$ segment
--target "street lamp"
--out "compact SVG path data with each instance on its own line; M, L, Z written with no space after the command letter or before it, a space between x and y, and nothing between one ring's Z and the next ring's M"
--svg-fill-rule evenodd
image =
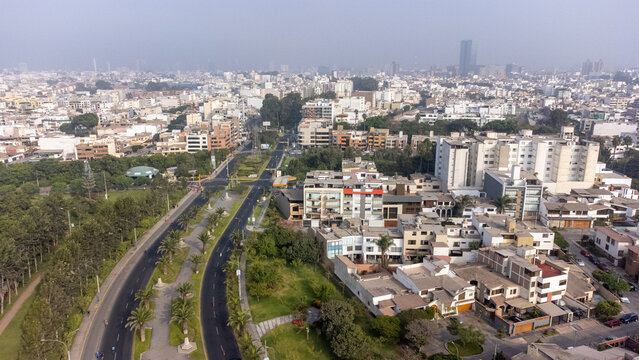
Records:
M46 339L42 338L41 341L42 342L57 342L63 344L67 352L67 356L68 360L71 360L71 357L70 352L66 343L62 341L55 339Z

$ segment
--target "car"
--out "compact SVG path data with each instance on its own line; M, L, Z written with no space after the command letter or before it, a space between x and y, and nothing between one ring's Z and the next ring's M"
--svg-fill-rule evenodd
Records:
M579 259L577 259L577 262L576 260L578 266L583 267L585 266L585 264L583 260Z
M598 258L592 255L589 257L588 258L594 265L598 265L599 261Z
M629 282L628 284L630 288L630 291L636 291L636 285L634 284Z
M622 323L627 324L627 323L636 322L639 320L639 316L635 313L630 313L623 315L620 319Z
M620 299L621 302L624 303L629 304L630 302L630 300L626 297L621 296Z
M604 263L600 262L597 265L597 267L603 271L608 272L610 270L608 266Z
M582 249L581 252L581 254L587 258L590 258L591 256L591 255L586 249Z
M605 325L611 328L619 326L623 325L622 324L621 320L617 319L613 319L606 322L605 321Z
M615 339L615 338L611 336L608 336L604 338L604 341L611 341Z

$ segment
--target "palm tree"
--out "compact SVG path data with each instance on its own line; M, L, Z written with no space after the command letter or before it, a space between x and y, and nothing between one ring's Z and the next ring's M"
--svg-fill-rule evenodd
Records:
M183 282L179 284L178 283L177 291L181 296L182 299L186 299L187 295L191 293L193 289L193 284L189 282Z
M475 203L474 199L470 196L468 195L464 195L455 199L455 204L457 215L459 216L463 215L463 212L465 208L469 207L473 207Z
M171 305L171 321L176 323L182 327L184 335L188 333L188 329L187 325L189 320L190 320L194 317L195 313L194 307L192 302L188 300L177 298Z
M234 245L234 247L238 248L240 246L243 239L244 238L243 233L241 230L236 230L231 234L230 238Z
M205 255L203 254L194 254L188 259L194 264L195 272L197 275L199 272L199 265L205 262L206 260Z
M179 243L174 237L170 236L164 239L163 239L159 247L158 248L158 252L163 255L167 255L168 256L169 264L172 264L173 256L177 251Z
M221 218L224 214L225 210L222 208L218 208L215 213L219 215L220 217Z
M187 230L190 222L191 220L191 215L187 213L182 213L178 218L178 224L183 230Z
M179 230L172 230L169 234L169 238L173 239L174 241L179 242L183 234L183 232Z
M233 327L236 331L241 332L250 318L250 313L247 311L240 311L242 310L233 312L229 315L229 319L227 325Z
M382 254L382 265L385 269L387 266L387 252L391 245L394 243L390 237L386 235L381 235L380 238L375 241L375 244L379 247Z
M217 226L221 218L221 215L216 212L216 213L211 214L208 219L208 225L212 227L213 227Z
M207 202L210 201L211 196L212 198L213 192L209 189L208 188L204 190L204 194L207 200Z
M492 204L496 207L496 209L499 214L503 214L506 209L509 209L514 200L507 195L498 198L496 198L492 200Z
M227 273L234 273L239 267L239 259L237 256L231 255L231 256L224 266L224 271Z
M153 318L153 314L151 310L141 306L139 306L132 311L130 316L127 318L127 322L124 326L132 331L140 331L140 336L141 342L145 342L145 324Z
M205 230L198 235L198 239L202 242L202 251L205 255L206 253L206 248L208 243L211 239L211 237Z
M164 275L167 275L167 272L168 266L170 263L168 256L164 255L163 254L156 262L157 267L162 266Z
M155 295L155 290L152 288L149 288L145 289L139 289L135 294L135 300L137 301L144 302L147 309L149 309L150 301Z

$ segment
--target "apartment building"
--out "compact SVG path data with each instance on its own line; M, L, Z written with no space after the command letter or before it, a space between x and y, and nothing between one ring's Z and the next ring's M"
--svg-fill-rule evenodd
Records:
M518 136L510 136L489 132L479 136L469 137L454 132L450 137L439 137L437 141L436 154L435 175L441 179L444 192L459 189L482 189L485 170L510 171L511 167L517 165L530 174L534 174L552 193L569 193L572 188L590 188L594 182L597 166L597 159L599 151L599 143L580 140L574 136L572 127L563 127L561 137L543 136L533 136L531 131L523 130Z
M100 159L107 155L117 156L116 145L114 138L107 138L105 139L97 139L92 141L88 143L83 143L75 145L75 160L91 160Z
M333 102L324 100L320 100L316 101L308 102L304 105L303 105L301 110L302 114L302 118L323 119L328 120L331 126L333 122L335 114Z
M378 129L371 127L368 133L368 150L372 151L386 148L386 141L389 134L389 129Z
M304 194L302 189L283 189L275 193L275 198L276 204L278 208L282 213L287 220L302 220L304 216Z
M567 228L591 228L593 225L596 219L593 215L598 211L609 212L604 208L597 210L593 210L594 214L590 210L591 206L582 202L572 201L551 202L547 201L542 201L540 208L540 219L541 223L548 227Z
M404 134L400 130L399 134L393 135L388 135L386 136L386 140L385 142L386 148L395 148L404 149L407 145L408 147L408 136Z
M342 212L343 198L343 178L341 172L316 170L308 173L304 182L304 217L303 222L304 226L317 227L321 225L340 224L343 218Z
M510 206L504 209L504 213L510 215L519 220L536 220L539 215L539 207L541 202L543 191L543 187L542 183L536 176L525 171L521 171L520 165L514 165L511 169L510 173L505 171L489 170L485 171L485 175L483 191L486 193L486 197L490 199L496 199L507 195L513 202Z
M529 247L515 249L501 248L486 248L480 249L478 259L481 264L487 265L489 269L494 271L507 278L519 286L519 296L534 304L561 300L566 291L570 267L562 261L554 261L542 256L537 258L535 249Z
M366 222L372 225L383 226L383 194L382 183L377 172L372 173L364 172L343 172L343 218L355 218L366 219Z
M349 147L356 149L363 150L367 149L368 141L368 134L366 131L354 130L344 130L342 125L339 125L337 130L332 130L331 135L331 144L338 147L343 150Z
M382 235L390 237L393 242L386 253L389 263L402 263L403 245L403 241L400 234L396 229L361 225L360 221L351 219L345 221L347 226L329 228L325 227L316 229L315 232L316 239L323 245L327 259L333 259L337 256L342 255L357 263L381 263L382 257L381 249L377 246L376 242Z
M627 229L619 228L613 228L598 226L596 229L596 233L594 241L596 246L600 248L608 259L612 261L615 266L625 266L623 262L629 247L639 244L639 237L636 231L631 231Z
M186 134L185 138L186 142L186 151L190 153L194 153L200 151L207 151L211 149L209 139L209 135L206 133L192 133L190 134Z
M304 118L298 126L298 143L301 148L322 147L331 145L332 140L331 136L332 126L329 121Z
M517 221L513 216L502 214L473 213L471 218L473 226L478 230L481 240L483 246L509 246L522 247L526 246L534 248L540 253L545 254L552 250L554 243L554 232L550 229L533 222L529 222Z

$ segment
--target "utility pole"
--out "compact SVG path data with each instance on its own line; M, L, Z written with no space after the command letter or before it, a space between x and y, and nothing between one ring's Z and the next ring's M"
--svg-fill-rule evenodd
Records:
M167 199L167 215L170 210L170 205L168 191L166 195Z
M105 192L105 200L108 200L108 190L106 181L105 172L104 170L103 173L104 184Z
M69 236L71 235L72 227L70 214L70 210L68 208L67 210L68 224L69 232Z
M100 300L100 289L99 278L97 274L96 275L97 291L97 298L99 302Z

